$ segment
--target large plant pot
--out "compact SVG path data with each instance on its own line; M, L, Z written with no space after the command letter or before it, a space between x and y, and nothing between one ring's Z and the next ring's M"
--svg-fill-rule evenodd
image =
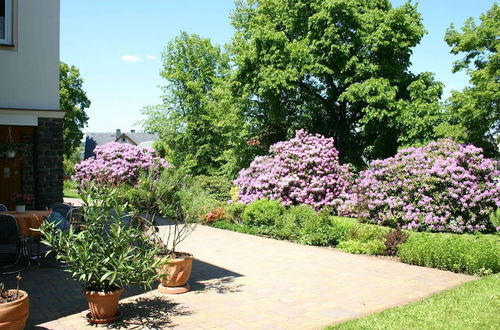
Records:
M176 256L169 260L167 264L161 266L158 270L158 274L168 274L161 278L161 282L158 287L158 291L161 293L172 294L178 294L188 292L190 289L188 282L192 272L192 265L194 258L192 254L180 252L177 252Z
M86 315L90 323L109 323L114 321L118 319L120 315L118 311L118 304L121 293L125 290L122 288L109 292L86 291L85 294L86 294L90 311L90 315Z
M19 290L20 294L22 293L22 297L14 301L0 304L0 329L7 330L15 330L24 329L26 321L28 317L29 311L29 300L28 293L22 290ZM9 290L10 293L17 290Z

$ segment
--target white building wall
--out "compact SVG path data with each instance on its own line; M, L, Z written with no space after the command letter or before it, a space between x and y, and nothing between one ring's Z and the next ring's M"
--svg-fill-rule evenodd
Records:
M7 46L0 46L0 109L22 109L59 110L59 34L60 4L59 0L14 0L13 31L13 47Z

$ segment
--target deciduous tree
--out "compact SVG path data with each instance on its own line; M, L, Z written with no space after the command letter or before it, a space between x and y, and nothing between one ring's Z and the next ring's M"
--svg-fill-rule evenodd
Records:
M470 85L461 91L453 91L446 108L447 122L437 128L437 132L444 136L452 137L461 142L469 142L484 149L486 154L490 156L498 156L498 145L500 141L500 110L499 106L500 94L500 57L498 53L500 48L500 13L499 6L495 3L491 9L480 17L480 25L476 24L472 18L468 19L460 31L456 30L453 25L448 29L444 39L452 47L451 54L463 54L463 58L454 63L453 72L465 70L470 77Z
M433 126L440 121L438 113L442 86L428 73L416 75L409 71L412 48L418 44L425 32L417 6L408 2L399 7L393 8L389 0L240 0L231 18L236 31L230 47L237 69L234 89L240 95L250 95L251 106L247 108L247 115L257 124L252 127L254 136L266 145L286 139L298 128L305 128L311 131L334 137L342 161L362 165L365 160L393 155L399 146L424 142L433 136ZM422 115L430 116L430 121L419 120L419 126L411 125L413 119L420 119Z
M65 145L64 154L66 158L70 158L73 153L79 146L83 137L83 129L86 125L89 118L84 110L90 106L90 102L83 88L83 80L80 76L79 69L60 61L60 83L59 87L60 95L60 106L61 110L65 111L63 126L64 144Z

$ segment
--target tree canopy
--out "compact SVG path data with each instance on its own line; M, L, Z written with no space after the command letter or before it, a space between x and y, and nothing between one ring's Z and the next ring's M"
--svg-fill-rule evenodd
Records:
M442 135L452 137L461 142L469 142L484 149L488 156L498 155L498 145L500 141L500 111L499 107L500 93L499 83L500 71L500 58L499 54L500 44L500 13L499 6L495 3L487 13L481 15L479 25L470 17L459 32L452 24L445 35L445 40L452 48L450 53L458 55L460 54L464 57L453 64L453 72L465 70L470 77L470 85L461 91L453 91L446 108L447 121L436 130Z
M244 0L238 1L232 20L236 32L230 47L236 67L236 89L239 93L250 95L251 104L246 115L256 120L253 133L266 145L288 138L297 128L305 128L311 131L334 137L343 161L361 165L366 160L393 155L399 146L417 142L424 142L433 136L433 125L440 120L433 110L438 109L442 88L429 73L415 75L409 71L412 48L419 43L425 32L417 6L410 3L394 8L388 0ZM422 115L431 117L431 121L422 121ZM418 120L420 125L414 126L412 120Z
M493 155L497 149L500 118L498 107L499 91L498 25L499 17L497 4L481 18L481 25L476 25L472 19L468 20L460 33L451 26L445 37L454 54L465 54L463 59L454 63L454 70L468 70L472 84L461 92L455 91L448 102L441 101L443 86L430 72L414 73L410 71L412 50L426 33L417 5L409 1L398 7L393 7L390 0L237 0L231 19L235 32L231 41L224 49L197 35L184 32L168 43L163 53L163 69L160 75L168 81L164 89L163 104L143 109L148 118L144 122L145 130L160 133L161 140L157 145L174 165L183 167L192 174L222 174L233 178L240 168L247 166L256 155L266 153L269 146L292 137L299 128L333 138L342 163L350 163L361 169L370 161L393 156L400 147L423 145L442 136L451 137L460 142L470 142L484 148L487 155Z
M59 87L60 97L60 106L61 110L65 111L63 126L64 144L64 154L67 158L71 157L72 153L77 149L80 144L83 137L83 129L86 125L89 118L84 110L90 106L90 102L83 88L83 80L80 76L79 69L74 66L70 66L64 62L60 62L60 83Z
M167 84L164 88L163 105L144 107L143 112L147 117L143 124L147 131L159 133L161 140L159 146L174 165L183 167L190 174L216 174L221 171L235 174L240 167L234 159L234 153L245 148L242 144L244 142L245 124L240 114L238 99L232 97L228 85L231 73L228 55L217 46L212 45L209 39L202 38L197 35L183 32L177 37L168 43L162 55L163 63L162 77L166 79Z

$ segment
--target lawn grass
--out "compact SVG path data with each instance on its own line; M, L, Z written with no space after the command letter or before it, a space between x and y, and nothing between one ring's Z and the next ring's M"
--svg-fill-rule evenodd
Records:
M458 287L432 296L421 301L390 309L364 317L326 328L330 330L337 329L497 329L500 324L500 274L494 274L478 280L466 283Z
M65 180L64 183L64 189L63 191L64 197L71 198L80 198L80 197L74 185L74 182L71 180Z

